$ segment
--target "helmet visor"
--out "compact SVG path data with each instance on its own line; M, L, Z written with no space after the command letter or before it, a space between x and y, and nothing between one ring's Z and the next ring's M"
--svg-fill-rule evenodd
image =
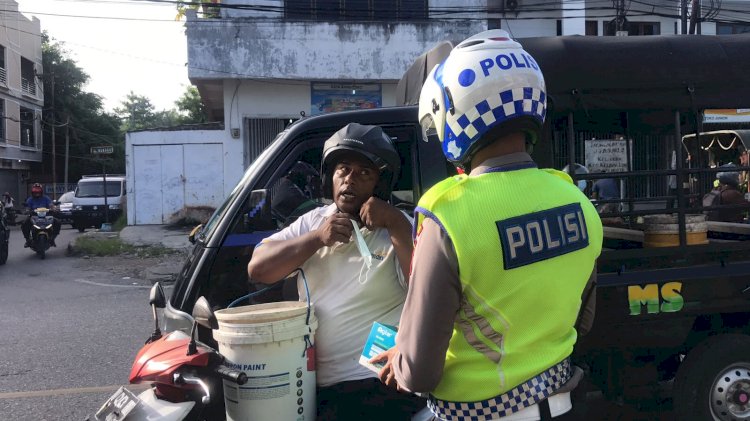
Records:
M428 142L431 140L437 140L439 141L436 127L434 119L432 114L426 114L421 118L420 123L422 135L422 139L424 142Z

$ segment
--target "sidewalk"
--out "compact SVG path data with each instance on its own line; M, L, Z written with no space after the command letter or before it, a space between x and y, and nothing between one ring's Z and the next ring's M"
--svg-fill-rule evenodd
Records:
M125 243L135 246L141 247L148 246L161 246L167 248L184 252L185 256L192 246L187 237L193 227L178 227L163 225L141 225L139 226L127 226L119 232L120 239ZM174 282L184 263L184 255L180 254L181 258L172 258L166 259L155 264L146 270L144 274L145 278L153 283L160 282L163 284L170 284Z
M119 235L121 240L126 243L135 246L159 246L179 250L187 250L193 245L188 241L188 236L193 227L178 227L163 225L139 225L135 226L127 226L120 231Z

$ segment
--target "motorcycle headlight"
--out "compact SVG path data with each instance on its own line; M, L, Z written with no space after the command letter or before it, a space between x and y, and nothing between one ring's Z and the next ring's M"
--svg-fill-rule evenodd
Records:
M120 205L118 204L110 204L108 206L110 210L116 210L120 209Z
M45 229L48 230L52 228L52 224L50 224L46 226Z

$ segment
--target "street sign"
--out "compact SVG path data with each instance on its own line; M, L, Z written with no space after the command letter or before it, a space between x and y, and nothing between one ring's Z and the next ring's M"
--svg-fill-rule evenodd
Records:
M113 146L92 146L90 150L92 154L96 155L113 154L114 148Z

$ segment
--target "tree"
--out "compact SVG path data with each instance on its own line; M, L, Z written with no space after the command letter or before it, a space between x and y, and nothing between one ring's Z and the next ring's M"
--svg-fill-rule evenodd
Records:
M206 111L205 107L201 100L200 94L195 86L188 86L182 96L174 103L182 114L180 118L180 124L194 124L207 122Z
M155 126L156 116L155 109L149 98L136 94L131 90L124 100L120 101L122 106L114 109L115 114L121 119L123 131L128 131L139 130Z
M116 117L104 111L102 99L99 95L82 90L90 78L69 56L63 44L51 38L45 31L42 35L42 57L44 73L42 76L45 96L43 119L44 141L43 149L45 152L42 164L36 169L37 173L52 175L52 160L55 159L56 173L53 178L60 183L64 180L65 156L64 142L67 133L70 140L68 181L75 182L84 174L101 172L100 164L93 161L90 152L90 147L100 145L114 145L115 152L111 157L111 165L106 171L124 172L125 165L124 152L124 137L120 131ZM52 147L51 142L53 129L55 134L55 156L51 155Z

